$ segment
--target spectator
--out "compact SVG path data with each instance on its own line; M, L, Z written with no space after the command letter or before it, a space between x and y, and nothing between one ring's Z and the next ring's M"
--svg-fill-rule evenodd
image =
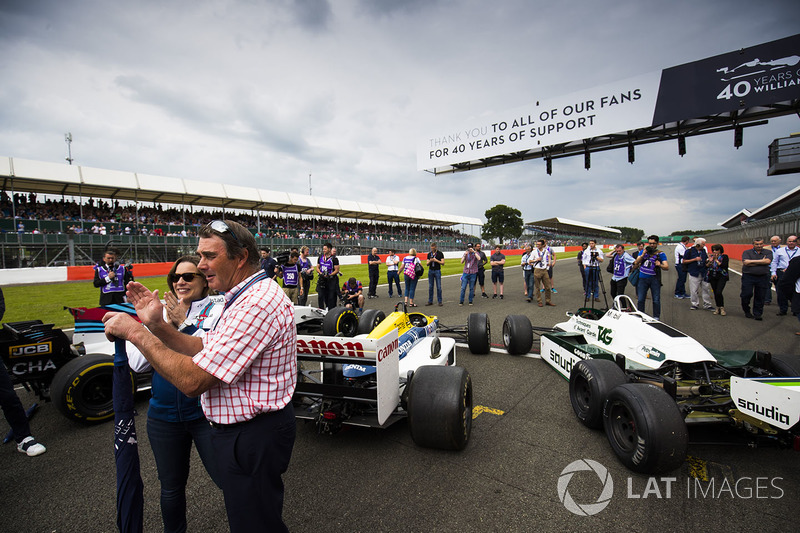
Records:
M405 285L405 298L404 302L411 307L417 307L413 300L415 295L415 291L418 280L418 274L416 266L421 264L419 260L416 256L417 254L416 249L411 248L408 255L403 259L403 270Z
M534 288L533 267L530 261L530 256L532 252L532 248L530 244L527 244L524 249L524 252L521 258L521 265L523 272L524 283L525 287L526 301L531 303Z
M548 275L550 282L550 286L552 294L557 294L557 291L554 285L553 276L554 266L557 259L556 254L553 249L549 245L548 239L543 239L546 247L548 251L552 258L552 263L548 270Z
M485 298L489 298L485 291L485 265L488 261L486 254L481 249L483 244L479 243L475 243L475 251L478 255L478 261L477 282L480 287L481 291L481 296Z
M683 264L687 265L687 269L690 292L691 305L690 310L697 310L700 305L701 293L702 297L703 308L708 310L715 309L711 301L710 285L707 276L707 270L708 256L705 246L706 240L703 238L696 238L692 248L687 249L683 257Z
M377 298L377 288L379 281L379 267L382 262L381 258L379 257L377 248L373 247L367 258L369 279L368 298Z
M298 265L300 269L301 277L301 289L298 296L298 304L302 306L307 305L308 297L310 293L311 281L313 280L314 268L309 257L309 246L302 246L300 249L300 256L298 260Z
M583 242L581 245L581 250L577 252L577 260L583 288L584 296L586 298L588 297L587 290L586 278L585 273L585 266L583 260L583 256L588 246L588 242Z
M772 252L773 260L770 266L770 270L776 268L775 263L777 256L778 251L782 249L781 242L781 236L775 235L770 238L770 249ZM771 305L772 301L772 286L774 283L777 292L777 284L776 280L771 278L769 287L766 292L764 301L765 305Z
M625 249L622 244L617 244L613 250L606 255L611 261L611 269L612 276L610 284L610 291L613 300L616 296L625 294L625 289L627 285L631 267L635 260Z
M475 250L473 243L467 243L467 250L462 256L461 261L464 265L463 272L461 279L461 287L459 305L463 307L466 289L469 287L469 292L468 301L469 305L473 305L474 294L478 268L479 256Z
M361 282L352 277L342 285L342 293L344 297L345 307L356 309L357 306L359 314L363 311L364 302L363 289Z
M267 274L270 279L276 280L278 275L277 266L277 261L271 257L271 252L270 248L266 247L262 247L260 250L260 266Z
M298 295L303 293L300 277L300 268L298 264L299 254L297 251L291 251L289 257L288 263L281 268L283 283L283 288L284 292L293 304L297 305L298 301Z
M551 291L548 270L553 263L553 259L543 239L537 241L536 248L532 250L529 259L533 267L533 276L535 285L534 290L537 300L538 306L543 307L541 292L543 291L545 295L546 306L554 306L551 300ZM540 286L544 287L540 292Z
M387 274L389 298L393 298L393 281L396 285L398 294L398 297L402 297L403 293L400 285L399 270L398 266L400 262L399 256L395 255L395 251L390 249L386 260L387 270Z
M711 248L711 254L708 260L708 277L714 296L716 308L713 314L717 315L726 316L723 292L729 276L728 271L729 258L724 252L724 247L720 244L714 244Z
M13 437L17 444L17 450L31 457L37 456L46 452L46 448L32 436L27 416L20 400L15 391L2 358L0 356L0 405L6 419L11 427ZM6 307L3 292L0 288L0 321L3 317Z
M203 413L199 399L187 397L159 373L154 371L147 420L147 431L161 486L160 500L164 532L177 532L186 531L186 486L189 474L192 442L195 446L208 475L219 485L215 457L211 440L211 428ZM174 263L167 277L168 291L165 295L166 306L163 319L181 332L199 337L214 327L222 314L224 303L209 296L208 282L203 273L196 267L200 259L196 256L183 256ZM145 372L151 368L150 364L135 346L128 346L128 356L131 369L137 372Z
M649 289L652 297L653 305L653 318L660 320L660 316L661 306L660 302L661 292L661 271L668 270L668 261L665 253L658 250L659 239L657 235L652 235L648 237L648 243L643 252L639 254L634 263L639 269L638 292L637 290L638 301L637 306L640 311L645 312L645 305L648 289Z
M753 248L743 252L742 257L741 304L746 318L753 318L758 321L762 320L764 302L766 294L770 286L770 265L773 258L771 249L764 249L764 238L755 238L753 242ZM750 308L751 298L753 302L752 314Z
M431 243L430 250L427 255L427 261L429 277L429 296L427 306L433 305L434 291L434 284L436 287L436 293L439 307L443 305L442 296L442 284L441 269L445 261L443 253L439 251L437 243Z
M497 287L498 281L500 285L500 299L504 299L504 267L506 260L506 256L501 252L502 248L500 244L494 246L494 251L490 258L491 273L493 286L493 299L498 297Z
M125 292L125 288L129 282L134 281L131 270L124 265L116 262L118 254L117 250L109 249L104 253L103 260L94 267L95 274L93 284L96 287L101 289L101 293L99 301L99 306L105 306L124 303L126 301Z
M599 302L599 280L600 276L599 265L604 259L602 250L596 247L596 240L592 239L589 242L589 248L583 251L583 258L584 274L586 278L586 298L590 299L594 297L594 301Z
M689 244L691 238L687 236L683 236L680 243L676 247L674 253L675 263L677 274L677 278L674 295L675 299L684 299L689 297L686 293L685 287L687 276L687 272L684 268L683 262L684 254L693 246Z
M800 294L800 255L793 258L789 263L781 279L780 290L787 295L791 295L792 310L796 315L799 321L800 319ZM794 334L800 335L800 330Z
M235 222L219 220L201 228L198 249L200 257L199 269L206 275L210 288L226 293L225 309L216 327L200 337L185 335L163 321L163 308L156 294L137 282L129 285L127 293L146 329L126 313L107 313L103 318L107 335L132 342L158 372L188 396L202 395L203 410L212 427L212 438L230 529L233 533L256 531L287 531L282 519L284 492L282 474L287 470L295 438L295 418L291 401L297 378L296 329L292 304L276 284L268 280L266 273L260 271L255 241L251 233Z
M792 235L787 238L787 243L785 247L779 249L776 253L771 264L771 281L775 284L779 309L778 316L783 316L787 315L789 302L793 293L785 293L780 290L781 280L790 261L796 256L798 251L797 244L797 235ZM800 309L794 306L793 305L792 310L795 315Z
M332 253L332 246L330 242L323 244L323 253L318 259L317 267L318 282L317 280L318 303L320 308L332 309L337 306L338 282L339 268L339 260Z

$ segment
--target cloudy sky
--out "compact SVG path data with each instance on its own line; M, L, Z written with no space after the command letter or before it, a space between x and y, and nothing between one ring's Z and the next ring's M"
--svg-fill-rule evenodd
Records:
M526 221L558 216L597 224L631 226L662 234L681 229L710 228L742 208L757 208L798 185L798 175L767 177L767 146L773 139L800 131L797 115L770 120L768 125L745 129L743 148L734 149L732 131L687 139L687 154L680 158L674 141L637 147L635 165L628 164L625 149L593 155L591 171L584 170L582 156L557 160L549 177L541 159L464 173L435 176L416 170L416 143L432 132L543 99L567 94L796 34L800 17L800 1L788 1L504 0L313 0L169 1L141 0L137 2L1 0L0 15L0 155L63 163L67 154L64 133L73 133L72 156L80 165L235 184L308 194L309 172L314 195L369 201L482 218L485 210L501 202L521 210Z

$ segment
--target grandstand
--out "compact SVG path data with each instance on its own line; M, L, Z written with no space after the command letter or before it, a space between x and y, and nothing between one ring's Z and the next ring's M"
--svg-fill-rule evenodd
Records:
M719 223L724 229L709 234L704 237L720 243L750 243L754 237L762 237L767 239L772 235L778 235L784 238L788 235L796 235L800 233L800 185L757 209L742 209L724 221Z
M520 240L534 241L540 238L544 238L556 245L577 245L592 238L601 243L619 242L621 234L620 230L614 228L606 227L559 217L555 217L532 222L527 222L524 226L523 234Z
M340 255L367 253L373 246L384 252L389 249L427 248L426 244L435 239L443 250L460 249L463 241L476 238L454 228L483 225L481 219L369 203L310 196L214 183L0 157L0 177L3 181L3 193L0 199L0 267L8 267L94 264L110 241L122 251L123 260L137 263L169 261L182 254L194 251L198 227L216 218L238 221L252 230L259 245L282 250L294 246L308 245L315 253L325 241L334 242Z

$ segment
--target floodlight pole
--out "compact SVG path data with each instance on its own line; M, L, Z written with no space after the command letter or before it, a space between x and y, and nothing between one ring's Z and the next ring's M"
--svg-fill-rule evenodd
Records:
M71 143L73 139L72 138L71 132L69 132L65 134L65 142L67 143L68 149L68 157L65 159L70 163L68 164L72 165L73 159L71 155Z
M310 172L309 174L309 196L312 196L311 176L312 176Z

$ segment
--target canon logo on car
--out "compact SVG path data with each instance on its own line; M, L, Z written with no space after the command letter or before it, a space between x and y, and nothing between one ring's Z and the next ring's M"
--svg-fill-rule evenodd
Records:
M342 343L335 341L328 341L321 339L312 340L308 342L298 338L297 345L298 353L307 354L341 356L365 358L365 352L363 346L360 342L353 342L351 341Z
M392 342L385 347L377 351L377 358L378 362L380 362L394 351L398 349L399 341L398 339L394 339Z

